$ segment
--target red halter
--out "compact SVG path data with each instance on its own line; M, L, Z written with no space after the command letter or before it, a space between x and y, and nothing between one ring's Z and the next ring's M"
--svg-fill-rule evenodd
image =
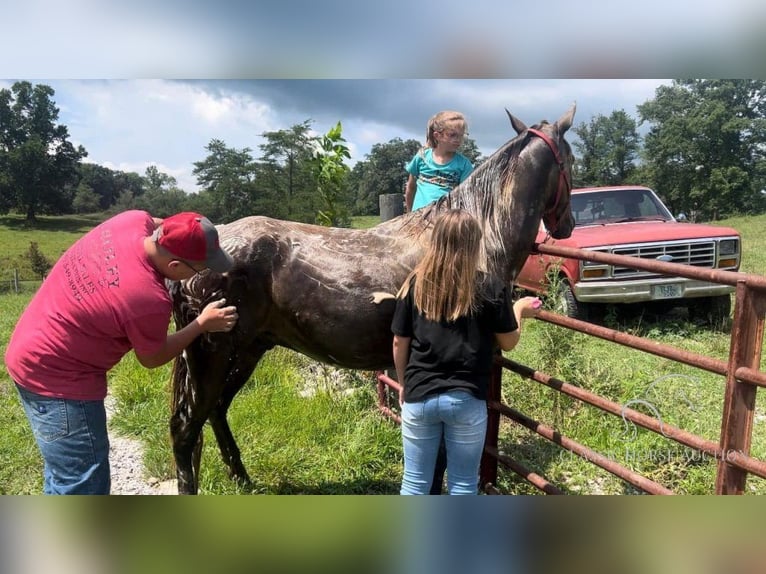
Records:
M555 213L561 199L563 190L571 191L571 185L562 159L557 145L551 138L541 131L533 128L528 128L528 132L541 138L548 146L554 155L555 160L559 168L559 180L555 200L552 207L545 211L546 221L546 227L548 227L548 220L551 216L555 216ZM557 226L555 221L550 221L551 226L549 231L554 231Z

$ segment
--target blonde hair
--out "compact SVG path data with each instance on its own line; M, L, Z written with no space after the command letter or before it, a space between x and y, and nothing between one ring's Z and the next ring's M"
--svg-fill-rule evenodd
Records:
M437 131L442 131L446 129L448 124L454 122L459 122L462 126L463 131L467 132L468 126L464 115L456 111L447 110L439 112L430 118L427 125L426 142L425 148L435 148L437 143L433 133Z
M477 279L482 232L478 222L470 213L456 208L445 212L436 220L430 243L425 253L399 290L397 297L402 298L407 295L411 286L414 290L413 300L416 307L427 319L435 321L454 321L475 311L477 307Z

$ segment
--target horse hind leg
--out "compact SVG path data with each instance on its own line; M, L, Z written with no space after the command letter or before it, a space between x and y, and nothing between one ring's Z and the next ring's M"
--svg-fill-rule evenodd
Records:
M227 468L229 476L240 486L247 487L251 485L250 477L241 460L241 453L228 423L227 414L229 408L234 397L249 379L259 361L269 347L264 347L245 356L239 356L234 362L226 377L226 385L217 403L210 414L209 421L215 435L223 461Z

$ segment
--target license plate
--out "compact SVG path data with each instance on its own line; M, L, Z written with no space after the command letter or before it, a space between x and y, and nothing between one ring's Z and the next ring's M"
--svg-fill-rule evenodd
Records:
M682 286L679 284L665 284L661 285L656 285L652 287L652 299L661 299L678 298L682 297Z

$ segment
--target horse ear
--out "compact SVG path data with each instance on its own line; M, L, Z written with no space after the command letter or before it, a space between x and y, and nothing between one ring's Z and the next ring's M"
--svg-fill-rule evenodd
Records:
M561 116L557 122L558 127L561 134L565 133L572 125L576 109L576 102L574 102L568 111Z
M520 120L514 116L509 112L507 108L504 108L510 120L512 126L518 135L527 130L527 126Z

